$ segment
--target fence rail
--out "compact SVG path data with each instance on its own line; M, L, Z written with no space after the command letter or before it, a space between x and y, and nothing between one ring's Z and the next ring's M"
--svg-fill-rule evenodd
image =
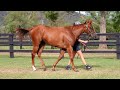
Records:
M83 53L116 53L117 55L117 59L120 59L120 33L105 33L103 34L99 33L97 34L98 36L96 39L90 40L88 44L86 45L89 46L99 46L99 44L107 44L107 46L115 46L116 49L114 50L103 50L105 51L98 50L94 50L92 49L83 51ZM20 46L21 49L23 45L24 46L32 46L32 41L30 40L24 40L21 42L14 37L14 34L0 34L0 46L9 46L9 50L1 50L0 48L0 52L9 52L10 54L10 58L14 58L14 53L17 52L30 52L33 50L21 50L23 49L19 50L14 50L14 46ZM43 53L58 53L61 51L59 50L55 50L51 49L53 50L43 50ZM102 36L106 36L107 38L108 39L104 42L99 41L99 37ZM85 38L88 36L85 34L84 34L81 36Z

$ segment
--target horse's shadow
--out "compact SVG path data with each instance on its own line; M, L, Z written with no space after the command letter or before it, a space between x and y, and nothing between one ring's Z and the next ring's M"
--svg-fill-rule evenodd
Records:
M78 69L82 69L86 67L83 65L76 65L75 67ZM66 66L64 65L57 65L56 68L66 68L67 64ZM91 64L92 68L97 68L95 67L99 68L97 67L103 67L99 65L92 65ZM48 66L45 67L47 68L52 68L52 65L48 65ZM39 66L35 66L39 69L44 69Z

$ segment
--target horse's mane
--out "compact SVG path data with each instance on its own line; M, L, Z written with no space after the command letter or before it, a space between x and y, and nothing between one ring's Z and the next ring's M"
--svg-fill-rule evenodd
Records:
M75 25L69 26L65 26L66 29L69 29L72 30L70 29L74 30L78 28L80 28L78 27L85 24L78 24L80 25Z
M38 26L42 26L50 28L52 27L50 26L39 24L37 25L35 25L32 27L27 29L21 28L17 28L16 32L17 30L17 33L15 34L19 35L19 37L23 39L24 36L29 34L27 33L32 30L34 30L32 29ZM85 23L77 25L66 26L62 27L68 30L77 30L75 29L79 28L79 26L84 25L82 24L86 24Z

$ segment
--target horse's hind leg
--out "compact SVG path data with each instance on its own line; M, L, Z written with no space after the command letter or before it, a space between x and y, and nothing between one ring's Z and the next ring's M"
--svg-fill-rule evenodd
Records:
M55 71L55 68L57 64L63 57L66 50L65 49L61 49L60 52L60 54L57 61L53 64L53 66L52 70Z
M41 57L42 52L45 46L45 42L44 44L43 40L39 46L38 52L37 53L40 60L43 68L44 68L44 71L46 71L46 67L44 62Z
M34 59L37 52L39 46L35 45L34 44L33 49L31 54L32 56L32 66L34 72L36 70L35 65Z

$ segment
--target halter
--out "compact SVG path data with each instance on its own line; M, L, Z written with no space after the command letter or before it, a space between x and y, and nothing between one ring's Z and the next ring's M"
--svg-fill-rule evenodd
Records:
M89 29L88 25L85 25L88 31L89 32L90 32L89 34L90 36L91 32ZM90 26L90 28L91 28L91 27Z
M90 28L89 29L88 25L85 25L87 30L89 33L89 38L93 33L94 31L95 33L94 28L91 24Z
M91 32L88 27L88 25L85 25L87 29L90 33L89 32L89 36L87 40L89 41L90 40L90 36ZM84 46L84 52L86 48L88 48L86 44L84 43L81 44ZM91 28L91 27L90 26L90 28Z

